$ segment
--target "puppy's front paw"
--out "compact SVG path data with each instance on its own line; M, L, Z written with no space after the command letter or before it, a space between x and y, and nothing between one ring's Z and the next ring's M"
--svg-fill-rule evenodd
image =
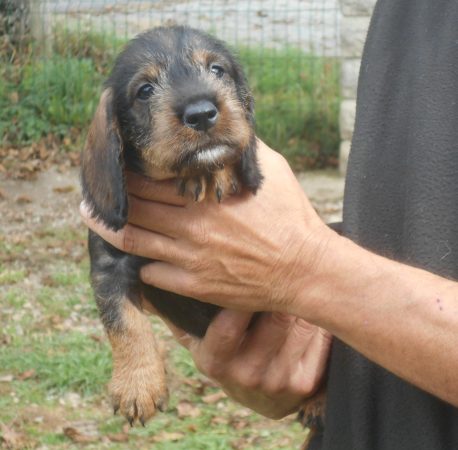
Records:
M210 189L214 194L218 202L221 202L227 196L239 193L241 189L239 180L237 176L233 167L227 167L223 169L214 173L210 185Z
M207 179L203 176L185 179L185 178L178 180L178 190L180 195L185 196L189 196L197 202L203 201L205 197L207 188Z
M197 202L200 202L209 197L220 202L227 196L239 193L241 190L241 184L233 166L227 166L225 168L204 176L178 179L178 191L180 195L191 197L193 199Z
M147 420L155 414L156 410L165 411L168 399L168 391L165 378L165 372L161 361L155 361L142 366L134 367L115 368L113 374L109 387L115 413L119 411L129 422L131 426L138 420L144 426Z

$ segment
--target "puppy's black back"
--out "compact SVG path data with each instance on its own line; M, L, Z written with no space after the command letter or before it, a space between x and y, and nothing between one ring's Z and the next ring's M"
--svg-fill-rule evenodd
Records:
M148 285L143 285L143 291L145 296L160 313L165 317L169 318L176 326L197 337L203 337L210 323L214 317L221 309L217 306L162 290Z

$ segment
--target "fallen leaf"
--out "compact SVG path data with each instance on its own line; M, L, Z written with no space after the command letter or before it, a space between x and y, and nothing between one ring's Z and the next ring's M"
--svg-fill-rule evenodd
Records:
M21 204L31 203L32 201L31 197L26 195L21 195L16 198L16 203Z
M59 403L63 406L70 406L74 408L78 408L81 405L82 401L81 397L78 393L74 392L68 392L63 395L63 397L59 398ZM80 431L83 430L87 433L91 434L97 434L97 428L95 423L91 422L80 422L82 423L77 422Z
M32 378L36 375L36 373L35 369L31 369L27 370L18 375L17 379L23 381Z
M211 423L213 425L227 425L229 422L230 421L226 418L218 416L214 416L213 418L212 416Z
M245 428L249 425L249 422L247 420L239 419L234 419L230 421L230 424L233 429L238 430Z
M0 200L2 200L6 199L7 195L6 196L5 190L4 192L1 188L0 191ZM0 170L1 172L1 168Z
M111 442L117 442L119 443L124 442L128 442L129 438L129 435L126 433L116 433L112 434L108 434L107 436L108 438Z
M92 334L88 336L91 339L95 342L99 343L104 342L104 336L100 335Z
M206 395L207 396L202 397L202 401L207 404L212 404L216 403L221 400L227 398L227 395L222 391L218 391L218 392Z
M57 327L61 325L63 321L63 320L62 316L55 314L53 315L51 315L48 319L50 323L53 327Z
M248 417L252 415L252 411L247 408L243 408L236 410L233 414L234 417L243 418L244 418Z
M90 443L99 441L100 437L95 422L75 422L63 428L64 435L71 439L73 442L80 443Z
M94 436L86 435L85 435L81 433L76 429L72 427L65 427L63 431L64 431L64 434L74 442L79 443L89 443L98 441L98 438Z
M19 101L19 95L17 91L14 91L9 94L10 100L13 104L17 104Z
M156 442L177 441L181 440L185 437L184 433L176 432L166 432L164 431L152 437L151 441Z
M202 395L206 388L217 388L218 386L216 383L208 379L198 378L199 379L191 378L183 378L183 383L193 388L197 395Z
M178 417L181 418L189 417L194 418L198 417L201 413L200 409L189 402L185 401L183 401L178 404L176 408Z
M4 424L0 423L0 430L1 434L0 439L4 444L5 448L10 450L23 448L24 435L15 431L11 428Z
M9 240L13 243L16 244L22 244L27 243L27 237L20 234L15 234L17 235L12 234L14 235L11 235Z
M75 190L75 186L71 185L69 185L65 186L52 188L54 192L62 194L71 192Z
M199 381L199 380L191 378L184 378L183 381L183 383L191 387L197 387L201 386L201 383Z
M68 157L71 162L73 166L78 166L80 163L81 155L80 157L80 152L68 152Z
M32 155L33 151L29 146L29 148L25 148L21 149L18 156L21 161L29 161Z
M249 444L248 440L245 438L240 438L233 441L231 441L231 446L233 450L243 450L247 448Z
M43 285L50 287L54 287L58 286L58 283L53 279L51 275L47 274L43 276L42 275L41 281Z
M49 156L49 151L45 148L47 147L41 146L39 149L39 158L42 160L44 160L48 158Z
M291 446L291 439L289 437L285 437L281 439L280 439L277 445L282 448L288 447L289 449Z
M6 334L2 334L1 336L0 334L0 344L3 345L8 345L10 344L12 340L11 336Z

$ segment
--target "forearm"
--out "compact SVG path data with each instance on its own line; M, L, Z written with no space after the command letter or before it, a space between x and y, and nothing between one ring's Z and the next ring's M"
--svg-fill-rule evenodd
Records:
M326 329L367 357L400 377L458 407L458 284L422 270L398 263L370 253L345 238L331 236L317 264L316 276L313 281L307 278L291 312Z
M88 225L107 241L121 250L156 261L142 268L141 275L143 282L190 297L210 302L229 309L251 311L272 311L292 314L327 330L375 362L412 383L458 406L458 284L426 272L393 262L368 252L330 230L319 219L284 159L260 142L259 157L265 178L263 186L256 195L233 196L222 203L202 202L188 202L177 194L173 182L158 183L147 179L130 180L129 225L115 234L91 219L87 210L81 210Z

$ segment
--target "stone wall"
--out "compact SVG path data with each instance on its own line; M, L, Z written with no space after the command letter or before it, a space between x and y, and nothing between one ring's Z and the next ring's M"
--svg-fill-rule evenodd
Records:
M341 85L342 101L340 111L340 123L341 143L339 155L339 168L342 174L345 174L349 155L354 126L356 103L356 94L359 71L362 53L370 19L376 0L340 0L342 16L341 33L341 58L342 62L341 75Z

